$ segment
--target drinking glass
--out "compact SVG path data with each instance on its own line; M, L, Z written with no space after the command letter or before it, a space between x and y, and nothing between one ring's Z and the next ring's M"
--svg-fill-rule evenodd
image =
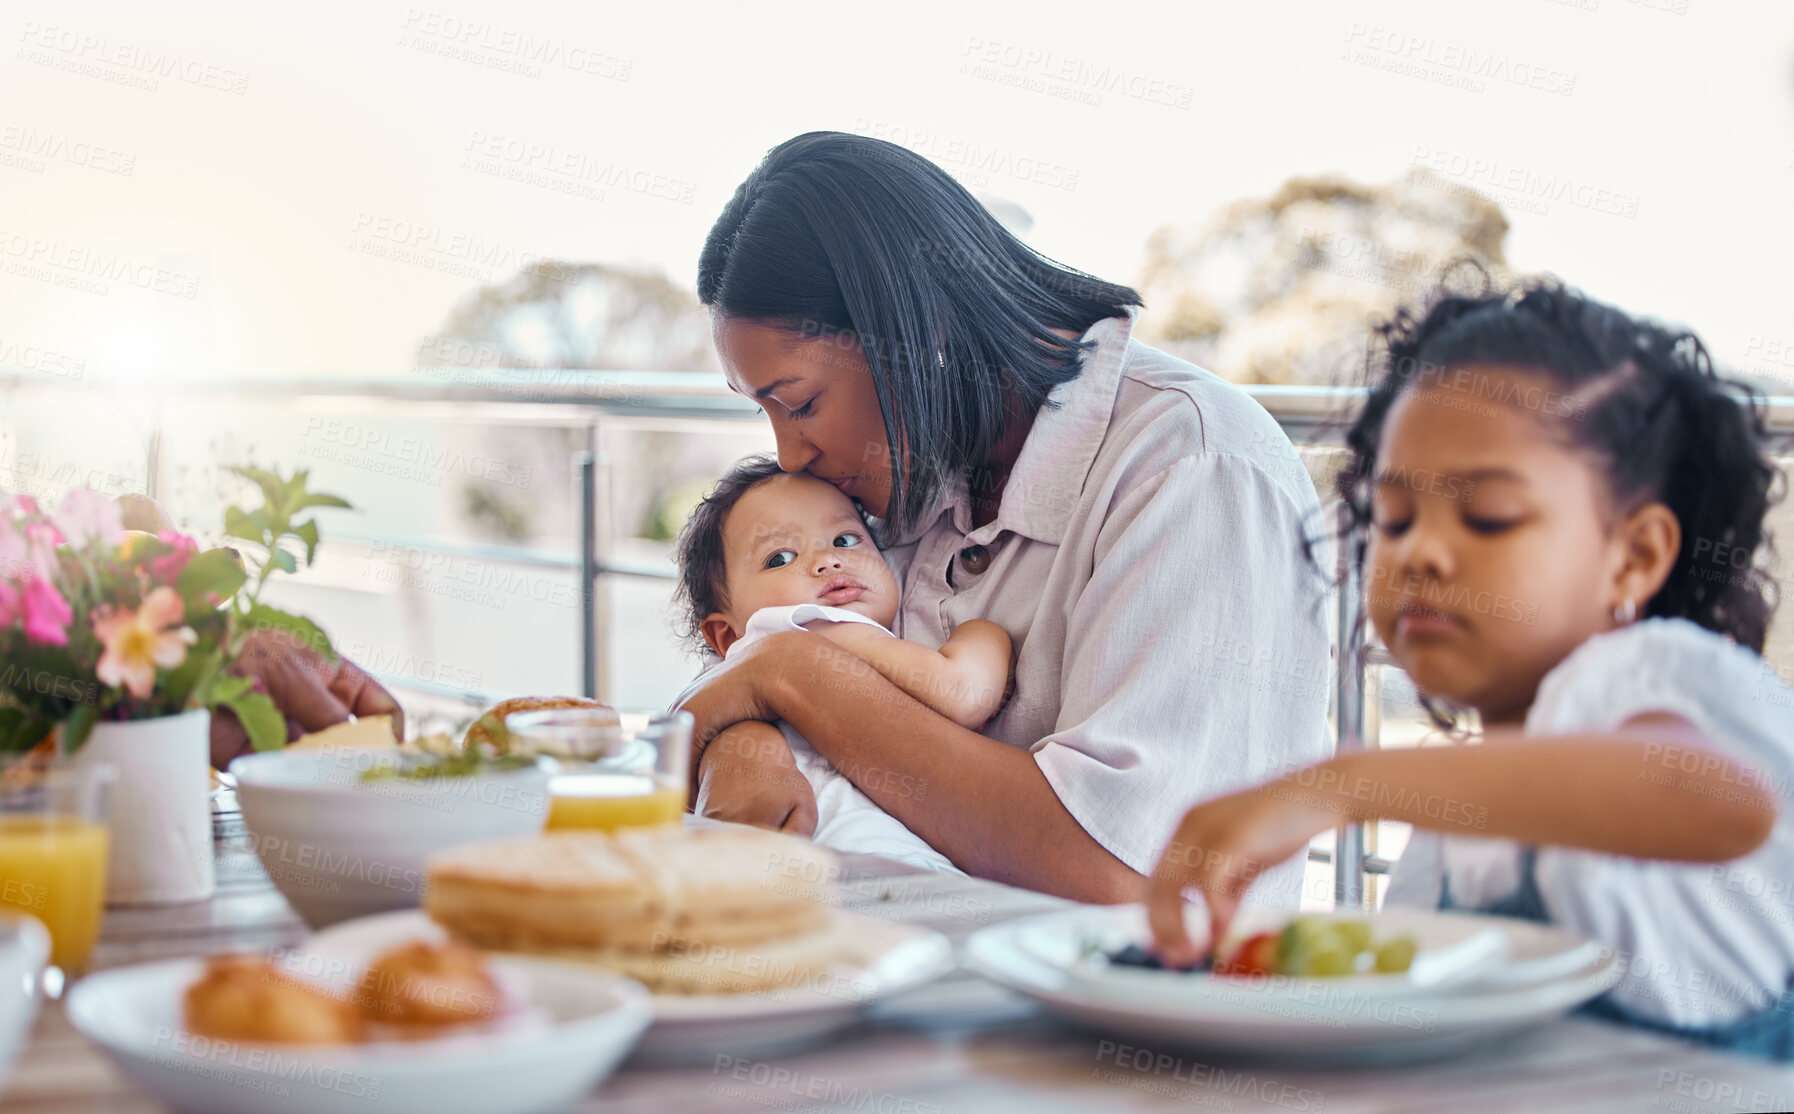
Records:
M515 713L505 718L511 751L551 756L560 767L549 783L550 803L547 828L613 829L679 823L687 800L687 768L694 720L689 712L617 712L601 708L571 708Z
M42 762L19 758L0 767L0 904L31 914L44 923L52 942L50 963L69 977L85 971L98 935L104 909L109 835L106 819L107 798L117 772L104 763L76 766L64 761Z

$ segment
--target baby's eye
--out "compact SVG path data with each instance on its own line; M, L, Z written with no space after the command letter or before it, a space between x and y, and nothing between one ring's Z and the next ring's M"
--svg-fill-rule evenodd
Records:
M1491 535L1500 533L1516 525L1517 520L1476 516L1466 516L1464 520L1467 527L1477 534Z
M834 540L834 546L842 548L852 548L861 544L862 538L858 533L848 532L838 535Z
M771 554L767 559L764 568L775 569L790 564L795 561L797 555L794 550L782 549Z

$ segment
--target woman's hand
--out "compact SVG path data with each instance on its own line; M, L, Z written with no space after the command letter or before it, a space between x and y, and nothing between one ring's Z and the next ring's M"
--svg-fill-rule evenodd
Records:
M775 704L777 682L787 656L795 645L819 636L796 630L774 633L732 653L702 684L678 706L694 715L693 768L694 776L704 750L719 733L734 724L746 721L773 721L782 717Z
M347 720L349 716L390 715L396 738L403 739L403 711L390 693L367 673L344 657L332 663L314 649L279 631L262 630L249 634L232 672L258 678L287 721L288 741ZM219 708L212 715L210 737L212 766L224 770L232 759L251 750L242 725L228 709Z
M1202 891L1210 916L1209 949L1221 940L1245 893L1260 874L1306 849L1313 836L1342 822L1342 814L1325 806L1323 799L1288 780L1279 780L1198 805L1185 816L1155 868L1148 889L1148 911L1155 949L1168 966L1185 967L1200 961L1205 951L1194 946L1185 927L1183 892L1193 885Z
M817 808L811 786L798 769L780 730L771 724L758 721L738 723L720 732L708 747L699 766L694 809L699 815L805 836L813 835L817 821Z

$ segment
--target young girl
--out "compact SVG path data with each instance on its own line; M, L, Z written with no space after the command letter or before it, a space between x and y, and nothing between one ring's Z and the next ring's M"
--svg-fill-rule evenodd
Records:
M694 512L678 539L679 601L685 606L689 633L720 659L777 630L811 630L835 642L915 698L970 730L979 728L1002 707L1012 642L997 624L978 619L959 624L939 651L899 639L888 630L900 605L898 585L853 501L832 485L805 473L785 473L771 457L750 457L735 466ZM732 802L737 808L709 808L707 814L793 830L837 850L876 854L943 872L959 872L948 859L879 807L787 724L746 721L725 729L709 742L706 764L755 758L757 800ZM858 779L886 778L898 792L919 797L927 788L879 770L859 770ZM693 778L695 796L706 782ZM816 677L810 683L825 686L830 678Z
M1217 941L1258 872L1306 849L1313 835L1345 823L1385 817L1415 826L1387 901L1545 920L1600 939L1622 954L1626 975L1594 1012L1717 1045L1794 1059L1794 825L1777 813L1794 773L1794 697L1760 656L1773 606L1764 522L1777 472L1765 454L1761 420L1717 376L1698 338L1634 319L1553 284L1532 284L1510 296L1438 296L1422 317L1401 313L1383 329L1388 361L1347 441L1353 457L1338 486L1359 523L1369 527L1365 603L1379 636L1430 702L1476 709L1483 728L1480 745L1352 753L1190 810L1156 868L1149 905L1157 949L1169 964L1199 959L1180 916L1184 888L1203 891Z

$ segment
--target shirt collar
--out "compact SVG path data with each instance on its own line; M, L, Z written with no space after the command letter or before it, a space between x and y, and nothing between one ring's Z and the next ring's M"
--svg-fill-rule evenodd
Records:
M1040 541L1059 542L1064 536L1080 492L1108 428L1137 310L1131 307L1126 316L1106 318L1092 325L1079 339L1096 343L1085 353L1078 377L1054 387L1035 419L1008 478L996 518L973 531L968 484L964 476L954 477L913 528L893 544L909 544L927 533L943 514L948 516L960 533L976 544L984 544L1006 530Z

